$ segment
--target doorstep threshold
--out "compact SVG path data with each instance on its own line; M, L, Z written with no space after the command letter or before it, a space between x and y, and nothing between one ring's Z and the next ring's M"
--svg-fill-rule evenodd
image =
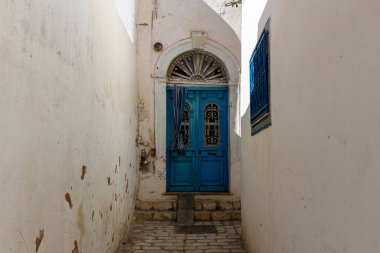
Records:
M185 194L202 195L233 195L233 193L229 192L163 192L162 195L174 195Z

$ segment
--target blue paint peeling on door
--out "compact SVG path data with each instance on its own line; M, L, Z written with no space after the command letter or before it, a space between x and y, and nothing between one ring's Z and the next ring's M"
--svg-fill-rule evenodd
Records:
M227 87L189 87L187 92L186 103L188 114L185 113L185 118L182 128L182 132L184 140L184 149L178 150L172 146L174 135L173 122L173 87L167 87L167 138L167 191L220 192L228 191L228 91Z

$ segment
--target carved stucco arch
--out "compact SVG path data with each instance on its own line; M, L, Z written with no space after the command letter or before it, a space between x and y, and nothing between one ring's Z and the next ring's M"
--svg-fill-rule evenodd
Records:
M240 77L240 65L232 53L224 47L218 44L211 40L206 39L204 45L202 49L203 50L214 55L220 59L226 67L228 76L228 85L239 85ZM154 75L154 79L160 79L160 81L166 81L166 75L169 67L171 63L175 58L184 53L188 51L194 50L193 45L193 41L190 37L189 39L182 40L170 46L161 53L157 62Z
M207 52L203 50L190 50L183 53L175 58L170 65L167 73L167 77L170 82L174 83L183 82L187 83L200 82L200 81L211 84L214 83L224 84L228 82L228 77L226 69L223 62L216 56Z
M170 65L175 58L188 51L195 50L203 50L219 58L223 63L226 69L228 78L226 83L216 85L227 85L229 88L229 160L230 179L231 181L235 178L231 175L240 172L240 156L239 152L240 142L240 109L239 105L240 65L233 54L229 50L217 43L209 39L205 38L202 44L202 48L194 47L194 38L189 38L177 42L165 49L160 55L154 70L153 78L155 86L154 90L155 96L154 109L155 107L155 139L156 155L155 166L158 171L166 171L166 88L170 81L167 77L167 72ZM208 85L207 83L201 82L191 82L191 85ZM235 191L238 191L240 179L234 183ZM230 181L230 188L232 184Z

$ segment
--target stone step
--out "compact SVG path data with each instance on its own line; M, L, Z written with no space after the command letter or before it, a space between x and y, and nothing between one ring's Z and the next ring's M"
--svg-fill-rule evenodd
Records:
M240 208L241 210L240 198L232 195L226 195L224 196L219 194L217 195L207 195L201 194L203 195L196 195L194 198L194 220L199 221L220 221L237 220L241 220L241 213Z
M141 200L136 200L135 211L135 220L140 221L177 221L177 198L174 196L161 201Z
M191 215L195 221L218 221L241 220L241 212L240 197L232 195L210 194L181 193L183 196L178 194L178 198L173 196L169 199L158 201L148 201L136 200L135 220L158 221L167 220L176 221L182 224L191 223L192 221ZM192 198L190 200L186 198Z
M173 211L177 210L177 199L175 198L176 199L157 201L150 201L136 200L136 204L135 208L138 210L147 210L166 211Z
M135 210L135 220L138 221L176 221L177 219L177 212L173 210L171 211L166 210L168 211L146 210Z
M178 206L177 213L177 223L182 224L193 224L194 222L194 195L191 193L182 193L178 195L177 206Z
M213 211L195 211L194 214L194 220L197 221L226 221L233 220L240 221L241 219L241 214L240 210L233 210L225 211L227 210L221 211L215 210Z

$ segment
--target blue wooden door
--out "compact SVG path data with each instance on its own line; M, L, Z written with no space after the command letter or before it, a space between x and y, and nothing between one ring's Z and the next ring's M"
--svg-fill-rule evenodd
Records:
M184 116L181 127L181 133L184 147L181 151L173 147L174 130L173 109L173 88L168 86L167 94L167 191L184 191L219 192L228 191L228 92L227 87L189 87L187 92Z

